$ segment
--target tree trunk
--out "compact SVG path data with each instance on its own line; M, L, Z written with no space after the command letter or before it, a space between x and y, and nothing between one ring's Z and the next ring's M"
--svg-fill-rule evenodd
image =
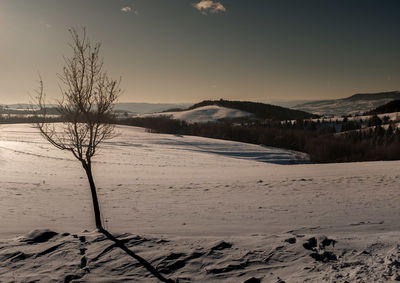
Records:
M94 212L96 228L99 229L103 229L102 223L101 221L101 217L98 199L95 185L92 174L91 166L90 162L89 164L83 164L84 169L85 169L90 186L92 198Z
M148 271L162 282L170 283L174 283L176 281L166 278L161 274L147 261L143 258L136 254L124 245L124 243L116 238L109 232L103 228L101 221L101 217L99 205L97 195L96 189L92 174L91 166L91 162L81 161L87 175L90 186L93 204L94 213L95 217L96 228L102 233L109 239L115 242L115 245L120 248L127 253L127 254L135 259L148 270Z

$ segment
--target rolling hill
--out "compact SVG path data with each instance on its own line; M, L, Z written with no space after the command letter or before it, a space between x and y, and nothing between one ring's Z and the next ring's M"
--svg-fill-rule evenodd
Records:
M164 111L173 108L178 108L183 109L188 107L192 104L183 103L179 104L165 103L135 103L131 102L133 103L116 103L114 109L118 111L125 111L129 113L135 114L139 114L154 113Z
M316 114L330 116L339 116L353 114L361 114L365 112L385 104L391 101L396 99L400 99L400 91L391 91L393 92L372 93L356 94L346 98L341 99L313 101L300 104L291 108L295 109L305 111Z
M192 123L201 123L214 122L222 120L228 120L244 118L250 118L264 120L275 120L279 121L286 120L292 120L312 118L317 116L306 112L273 105L255 102L243 101L230 101L220 99L222 100L206 100L196 104L185 110L172 111L157 113L141 115L141 117L158 117L163 116Z
M251 113L258 119L285 120L292 120L312 118L315 115L308 113L304 111L291 109L279 106L257 102L243 101L232 101L220 99L221 100L206 100L199 103L195 104L189 108L189 110L194 109L205 106L214 105L243 111Z
M214 122L225 119L232 119L243 118L253 116L253 114L248 112L243 111L236 109L227 108L214 105L209 105L183 111L175 111L158 113L141 115L141 117L168 117L172 119L180 120L185 121L189 123L201 123Z

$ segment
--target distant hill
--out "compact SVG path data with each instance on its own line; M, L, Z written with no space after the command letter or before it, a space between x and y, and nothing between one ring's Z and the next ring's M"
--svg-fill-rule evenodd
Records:
M370 110L385 104L395 99L400 99L400 91L393 91L391 92L374 93L356 94L342 99L313 101L300 104L291 108L295 109L305 111L316 114L330 116L340 116L352 114L362 114Z
M396 99L400 99L400 92L398 91L393 91L391 92L373 93L355 94L349 97L344 99L345 100L352 101L365 100L369 100Z
M266 101L265 103L279 106L287 108L291 108L297 105L303 104L306 103L313 101L313 100L308 99L310 100L274 100Z
M181 111L171 111L158 113L148 114L141 115L140 117L160 117L162 116L177 120L185 121L188 123L201 123L214 122L224 120L231 120L243 118L253 116L253 114L248 112L243 111L236 109L228 108L215 105L209 105L207 106L203 106L192 109Z
M141 114L162 112L163 111L174 108L177 109L185 109L193 104L189 103L180 103L182 104L174 103L137 103L131 102L133 103L127 102L129 103L116 103L114 109L117 112L128 112L128 114ZM37 106L31 104L23 103L16 104L0 104L0 108L6 109L10 112L11 111L21 111L27 111L31 110L31 107L35 108ZM50 108L54 108L58 106L55 104L47 104L46 106Z
M376 108L365 113L365 115L374 115L390 113L396 112L400 112L400 100L393 100L386 104L380 106Z
M215 105L222 107L240 110L245 112L252 113L256 118L260 119L285 120L292 120L312 118L316 116L304 111L291 109L273 105L256 102L242 101L234 101L224 100L220 100L206 100L199 103L195 104L188 109L190 110L195 109L201 107Z
M123 112L127 112L131 114L142 114L153 113L162 112L169 109L184 109L188 107L193 104L184 103L180 104L173 104L153 103L116 103L114 108L116 111Z

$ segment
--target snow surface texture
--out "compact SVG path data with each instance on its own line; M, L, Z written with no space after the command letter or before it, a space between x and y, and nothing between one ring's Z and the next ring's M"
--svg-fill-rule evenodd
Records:
M230 119L248 117L253 115L251 113L235 109L234 109L213 105L195 108L195 109L183 111L177 112L168 112L151 114L141 115L143 117L158 117L162 116L169 117L173 119L181 120L185 121L189 123L202 123L213 122L217 121L221 119Z
M360 282L387 281L399 279L400 256L399 239L400 196L398 192L400 177L400 162L377 162L315 165L282 165L257 161L251 158L232 158L232 151L254 152L256 148L267 153L271 149L236 143L193 137L150 134L139 128L119 127L120 136L104 145L93 167L105 225L137 253L149 260L167 276L185 282L245 282L253 277L253 282ZM94 228L89 188L83 171L69 153L56 150L40 137L36 130L27 125L2 125L0 133L0 219L0 266L1 282L101 282L157 282L140 266L96 232L91 232ZM271 148L276 156L279 150Z

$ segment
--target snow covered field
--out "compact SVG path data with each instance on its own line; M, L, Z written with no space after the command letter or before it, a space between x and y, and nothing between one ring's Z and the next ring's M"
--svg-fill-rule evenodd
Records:
M105 226L111 231L121 235L132 249L149 260L171 278L180 278L180 282L242 282L251 278L267 282L322 282L364 282L396 280L400 266L400 250L398 246L400 209L400 162L378 162L316 165L311 164L291 165L291 160L306 157L288 151L239 143L195 137L150 134L139 128L118 126L119 137L105 144L95 160L94 169ZM27 282L38 279L44 282L69 282L75 278L79 282L156 282L148 273L117 249L101 252L112 244L94 232L90 194L83 170L68 152L61 152L53 148L30 125L0 125L0 239L0 266L1 282ZM29 244L17 238L35 229L49 229L61 233L43 243ZM337 241L335 247L324 247L324 235ZM308 240L313 237L319 241L316 248ZM86 257L87 263L82 267L82 257ZM330 260L332 253L338 260Z

